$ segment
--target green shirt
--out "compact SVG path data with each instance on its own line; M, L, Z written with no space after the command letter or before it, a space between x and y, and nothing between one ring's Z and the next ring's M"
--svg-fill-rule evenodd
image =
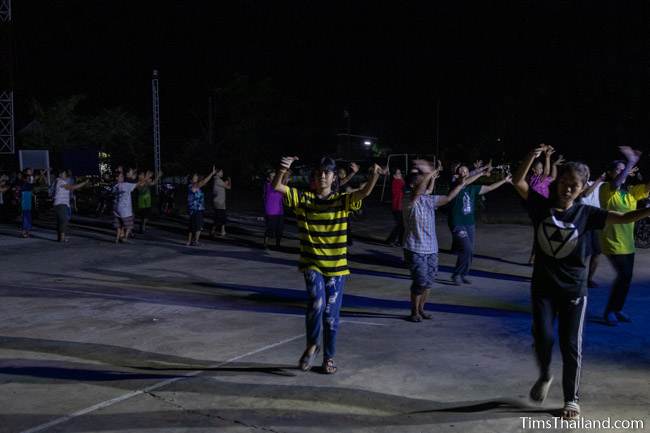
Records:
M481 189L481 185L471 185L464 187L452 201L450 205L450 212L448 222L449 226L452 227L475 224L475 201Z
M151 189L149 186L145 186L140 189L138 189L138 208L140 209L151 208L152 204L151 195Z

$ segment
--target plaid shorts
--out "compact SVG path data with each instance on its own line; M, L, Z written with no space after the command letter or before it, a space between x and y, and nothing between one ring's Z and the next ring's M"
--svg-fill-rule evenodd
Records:
M123 228L129 230L133 228L134 224L134 218L133 216L125 217L121 217L115 214L114 213L113 227L117 229L119 228Z
M435 277L438 270L438 253L427 254L415 253L404 248L404 254L405 260L411 274L412 280L412 284L410 289L412 293L419 295L432 288L434 284Z

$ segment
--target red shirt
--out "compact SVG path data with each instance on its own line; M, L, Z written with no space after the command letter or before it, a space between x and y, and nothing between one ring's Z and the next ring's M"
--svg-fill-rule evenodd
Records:
M391 207L393 211L402 211L402 204L404 193L405 181L401 178L393 178L392 183L392 203Z

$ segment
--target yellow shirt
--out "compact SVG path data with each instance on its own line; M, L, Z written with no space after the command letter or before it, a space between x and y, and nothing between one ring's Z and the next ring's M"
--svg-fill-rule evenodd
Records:
M623 213L636 210L637 206L637 201L648 197L648 190L646 184L641 184L630 187L628 191L623 191L616 189L609 182L602 185L600 189L600 203L602 208ZM631 254L635 252L634 227L634 223L622 224L608 225L603 229L601 238L603 253L607 255L612 255Z
M349 274L347 258L347 221L350 212L361 208L361 201L352 201L350 193L334 193L325 199L319 199L312 191L302 191L288 186L284 198L284 204L295 211L299 236L301 245L301 254L298 269L302 272L313 270L329 277Z

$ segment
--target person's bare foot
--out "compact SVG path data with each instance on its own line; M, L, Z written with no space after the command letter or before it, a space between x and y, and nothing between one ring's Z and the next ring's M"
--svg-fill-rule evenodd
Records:
M569 401L571 402L566 402L562 411L562 419L569 420L577 419L580 415L580 407L578 403L574 401Z
M408 320L412 322L417 323L422 321L422 317L418 314L411 314L413 315L409 316Z
M422 317L422 319L431 320L433 316L427 313L423 310L421 310L418 315Z

